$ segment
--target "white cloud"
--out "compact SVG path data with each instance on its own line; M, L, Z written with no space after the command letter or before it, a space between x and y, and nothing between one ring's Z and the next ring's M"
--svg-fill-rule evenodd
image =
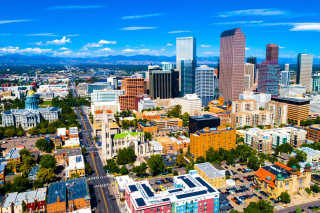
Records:
M97 43L89 43L83 46L82 49L83 50L87 50L89 48L97 47L101 47L105 44L114 44L118 43L115 41L108 41L101 39L103 40L101 40Z
M104 5L71 5L67 6L57 6L45 8L48 10L58 10L73 9L93 9L107 7Z
M133 54L148 55L159 55L158 51L147 49L125 49L124 51L123 49L121 53L126 54Z
M74 34L70 35L67 35L67 37L71 37L80 36L79 34Z
M128 16L122 17L122 19L134 19L145 18L159 16L166 15L164 14L150 14L146 15L142 15Z
M202 54L213 54L213 52L205 52Z
M294 23L293 25L294 27L289 31L320 31L320 23Z
M46 46L46 44L40 41L41 42L30 43L27 45L33 45L42 46Z
M140 46L146 46L142 44L141 44Z
M202 47L210 47L212 45L199 45Z
M31 19L24 19L22 20L4 20L0 21L0 24L14 23L21 22L25 22L34 21Z
M27 36L58 36L53 33L40 33L38 34L27 34Z
M60 40L58 39L56 39L52 41L47 41L46 44L56 45L60 46L61 45L65 45L67 43L73 43L70 41L70 37L69 39L66 39L66 36L62 36L64 37Z
M98 53L105 53L110 52L114 52L116 51L109 48L104 48L102 49L101 49L93 52Z
M2 36L8 36L12 34L10 34L0 34Z
M245 50L250 50L250 48L249 47L245 47Z
M286 47L283 47L279 45L280 50L281 49Z
M165 51L165 48L162 48L161 51Z
M61 48L57 50L70 50L68 48L64 47Z
M98 44L115 44L118 42L114 41L107 41L102 39L102 40L99 41Z
M227 22L215 23L212 25L225 25L240 24L256 24L264 22L262 21L237 21L235 22Z
M167 46L173 46L173 44L167 43Z
M152 29L157 29L157 27L125 27L127 28L122 28L119 30L130 30L128 31L137 30Z
M56 56L71 56L72 55L72 51L70 50L69 50L62 52L58 52L54 51L53 55Z
M192 32L190 31L172 31L170 32L167 33L181 33Z
M223 17L240 16L270 16L281 15L285 15L286 13L287 12L282 10L266 9L250 9L248 10L244 10L230 11L219 13L220 15L218 16Z
M36 47L37 48L32 48L20 49L19 47L15 47L10 46L6 47L0 47L0 53L9 54L43 54L52 52L52 49L43 49Z

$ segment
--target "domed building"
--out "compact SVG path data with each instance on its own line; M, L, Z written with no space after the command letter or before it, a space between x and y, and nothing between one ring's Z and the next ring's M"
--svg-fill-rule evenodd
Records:
M29 90L31 91L28 91L25 103L25 109L13 109L6 111L1 112L2 118L2 125L5 126L13 126L11 125L18 127L20 124L22 128L27 129L34 127L39 123L40 123L42 118L51 122L55 121L59 118L61 113L61 109L57 107L53 107L39 108L39 101L38 97L33 90Z

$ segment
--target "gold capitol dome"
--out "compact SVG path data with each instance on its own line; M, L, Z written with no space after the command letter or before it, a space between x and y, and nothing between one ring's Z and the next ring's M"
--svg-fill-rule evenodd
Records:
M31 96L35 94L36 93L32 90L31 90L29 91L28 92L28 96Z

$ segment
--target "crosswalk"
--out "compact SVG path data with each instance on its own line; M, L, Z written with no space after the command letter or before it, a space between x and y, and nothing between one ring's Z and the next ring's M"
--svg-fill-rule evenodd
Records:
M95 185L93 186L94 188L99 187L109 187L111 185L109 184L102 184L98 185Z
M100 176L96 177L92 177L87 179L87 181L100 179L109 177L107 176Z

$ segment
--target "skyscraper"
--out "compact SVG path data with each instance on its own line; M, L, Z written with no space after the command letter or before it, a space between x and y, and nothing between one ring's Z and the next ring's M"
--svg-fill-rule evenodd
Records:
M256 57L248 57L247 59L247 63L254 64L254 77L253 82L255 82L257 78L257 66L256 68L257 64L257 61Z
M159 98L163 99L172 98L172 82L171 70L169 71L163 71L162 69L158 68L156 69L149 69L149 95L153 97L155 99Z
M196 58L196 38L190 37L184 37L182 38L177 38L176 41L176 68L179 72L179 88L180 96L182 97L186 94L190 94L195 93L195 80Z
M211 68L206 65L201 65L200 67L196 68L196 83L195 90L196 88L196 93L198 96L198 97L202 99L202 106L207 106L210 101L213 100L214 100L215 88L214 83L215 83L214 68Z
M266 59L266 61L274 61L278 62L278 58L279 48L277 45L278 44L267 44Z
M247 78L248 83L247 84L245 87L246 87L245 90L248 88L253 88L254 80L254 75L255 75L254 71L255 65L250 63L246 63L245 66L245 70L244 74L247 75L248 75Z
M289 71L289 64L285 64L285 71Z
M161 66L163 71L170 71L174 69L174 64L170 62L162 62L161 64L163 65Z
M278 97L279 95L279 91L280 75L281 69L279 64L275 61L263 61L262 64L258 64L259 73L258 86L257 90L261 93L271 94L272 97Z
M281 84L284 84L282 85L288 86L289 85L290 77L290 72L288 71L282 71L281 74Z
M236 29L228 30L221 33L220 39L220 59L219 82L219 87L220 93L222 93L225 99L225 100L229 100L233 101L239 99L239 94L242 94L244 87L244 75L245 53L245 36L243 32L241 32L241 27Z
M305 86L308 93L311 89L311 83L312 71L313 59L313 55L309 55L301 53L298 54L297 67L297 71L296 84L299 84Z

